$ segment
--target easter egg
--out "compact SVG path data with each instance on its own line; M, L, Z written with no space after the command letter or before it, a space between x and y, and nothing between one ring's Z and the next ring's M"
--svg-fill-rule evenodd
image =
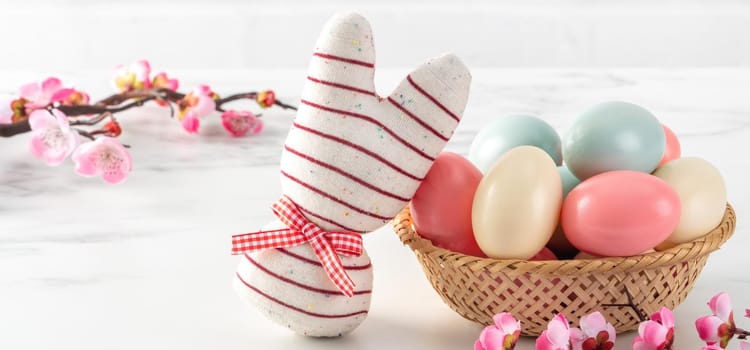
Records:
M665 134L661 125L654 115L644 108L631 103L615 101L599 104L580 115L570 128L563 141L563 155L566 163L573 174L579 179L583 180L603 172L618 170L630 170L651 173L657 166L664 155L665 145Z
M569 258L574 256L578 251L567 239L564 234L561 225L558 224L556 229L547 245L548 248L558 256L562 258ZM580 183L580 180L571 173L567 166L564 165L557 168L562 184L563 202L571 190Z
M605 256L630 256L638 254L654 247L665 240L675 229L680 219L680 199L677 193L668 183L652 175L634 171L613 171L594 176L582 182L569 193L563 204L561 219L563 230L569 242L581 251L594 255Z
M487 256L500 259L529 259L542 250L554 231L558 221L562 199L562 186L554 160L544 151L534 146L519 146L508 151L489 169L480 182L475 195L472 208L472 221L477 244Z
M679 244L691 241L703 236L720 224L726 209L727 197L724 180L718 170L710 163L700 158L694 157L686 157L669 162L655 171L654 175L669 184L679 195L682 211L678 225L665 241L657 246L657 250L664 250Z
M681 152L681 146L677 137L675 133L669 128L665 125L662 125L665 135L665 140L666 140L664 153L662 159L658 165L660 167L670 161L680 158Z
M558 260L557 257L551 250L546 247L545 246L542 250L528 260L531 261L543 261L554 260Z
M524 115L515 115L497 119L481 130L474 139L471 145L469 153L469 160L473 163L484 173L505 153L515 147L524 145L535 146L545 151L558 165L562 164L561 140L556 131L546 122L536 117Z
M442 248L464 254L484 257L474 238L471 215L474 194L482 176L481 172L465 158L460 155L449 152L442 152L438 156L415 193L411 202L411 214L416 231L424 238L431 240L433 244Z

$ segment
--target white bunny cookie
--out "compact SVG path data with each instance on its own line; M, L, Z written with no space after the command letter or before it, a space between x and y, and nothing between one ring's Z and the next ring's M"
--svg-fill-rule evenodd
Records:
M455 55L447 54L432 59L409 74L390 96L382 98L376 94L373 81L375 52L369 23L361 15L348 13L334 16L326 25L316 44L298 112L285 143L281 161L281 182L284 196L306 219L322 231L367 233L384 225L408 204L433 162L453 133L465 108L471 79L469 71ZM372 267L364 248L360 256L341 256L340 261L355 286L351 297L342 294L324 269L311 244L304 244L246 254L239 264L235 286L240 297L254 305L272 320L301 334L312 336L337 336L352 331L364 320L369 309L372 284ZM275 221L266 230L282 229L286 225Z

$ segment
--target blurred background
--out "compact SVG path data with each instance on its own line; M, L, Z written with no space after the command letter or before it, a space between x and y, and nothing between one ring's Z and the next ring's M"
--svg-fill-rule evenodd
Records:
M44 73L70 69L111 69L113 65L145 57L157 65L167 65L172 69L305 68L318 30L332 13L345 9L356 9L370 20L375 31L379 67L411 67L434 55L435 48L451 48L471 67L733 67L750 65L750 1L736 0L714 1L646 1L541 1L371 0L287 1L199 0L168 1L164 0L26 0L3 2L0 6L0 37L3 68Z

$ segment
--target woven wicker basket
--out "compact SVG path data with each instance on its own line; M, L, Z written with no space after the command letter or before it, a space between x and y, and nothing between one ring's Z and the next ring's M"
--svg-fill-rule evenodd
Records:
M421 238L413 229L409 208L404 209L393 221L394 228L403 243L413 250L431 284L447 305L466 319L485 325L492 324L492 315L501 312L510 312L522 322L524 335L539 335L555 313L563 313L575 322L582 316L597 310L602 312L615 327L619 333L636 329L640 321L635 311L627 307L601 307L602 304L627 304L626 288L632 294L633 300L642 310L650 314L663 305L671 309L683 302L704 267L709 253L718 249L733 233L736 219L732 207L728 205L720 225L702 238L664 251L633 257L586 260L537 261L501 260L469 256L436 247L428 240Z

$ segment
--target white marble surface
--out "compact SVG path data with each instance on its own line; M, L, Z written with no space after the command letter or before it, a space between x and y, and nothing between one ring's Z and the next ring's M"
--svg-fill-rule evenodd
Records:
M162 110L154 107L120 116L125 131L121 139L133 146L134 170L127 182L116 187L74 175L71 162L51 169L29 155L26 135L0 141L0 349L469 349L481 328L461 318L444 305L428 284L410 250L402 245L388 226L364 238L375 267L375 288L370 316L355 332L341 339L323 340L294 336L241 304L230 289L237 258L229 254L230 234L256 229L272 218L268 206L279 195L277 171L280 148L294 114L276 109L265 112L266 130L257 137L234 139L224 134L215 116L197 136L188 135ZM712 161L726 177L730 200L739 215L736 235L710 259L688 300L675 311L678 322L677 349L696 349L700 346L691 321L709 311L704 302L721 289L732 294L739 323L748 326L750 320L739 317L750 303L747 251L750 241L745 222L750 205L748 142L750 135L750 70L730 69L664 70L591 70L475 69L471 96L464 119L448 149L466 154L472 136L490 119L516 112L536 113L563 132L576 115L588 106L607 99L623 99L641 104L652 110L681 137L684 154L700 156ZM272 71L175 71L186 88L199 82L211 83L220 93L272 86L281 98L295 103L305 78L303 69ZM108 72L78 71L63 77L101 97L107 93ZM20 83L40 78L37 72L2 72L0 92L10 92ZM396 69L378 71L379 92L387 93L408 70ZM634 334L622 335L616 349L628 349ZM518 349L532 349L532 340L523 340Z

